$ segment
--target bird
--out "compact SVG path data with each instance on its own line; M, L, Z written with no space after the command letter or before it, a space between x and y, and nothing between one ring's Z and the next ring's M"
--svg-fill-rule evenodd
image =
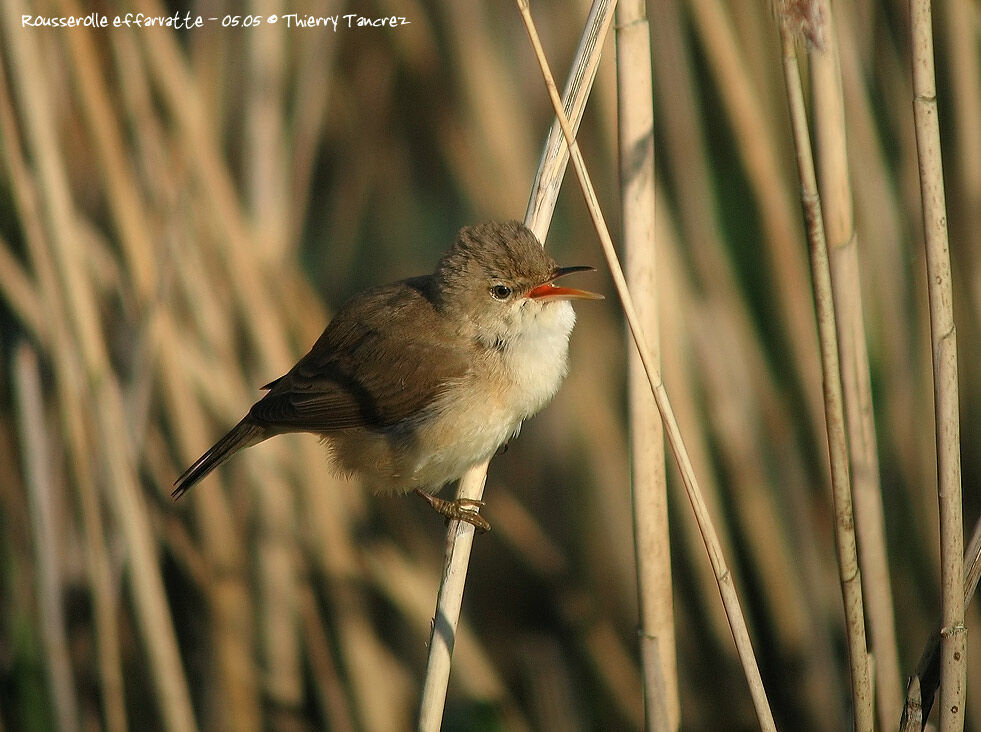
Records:
M602 295L554 284L560 277L594 268L583 266L559 267L545 251L533 232L519 221L489 222L462 228L433 273L367 289L353 296L338 310L312 348L286 374L262 387L266 392L237 424L176 479L172 495L175 500L237 452L285 432L316 433L326 445L331 463L339 474L356 474L374 494L417 493L445 518L463 520L486 532L491 526L477 511L483 502L466 499L446 500L435 495L441 488L489 458L518 433L523 422L540 411L554 396L568 372L568 347L576 316L570 300L602 299Z

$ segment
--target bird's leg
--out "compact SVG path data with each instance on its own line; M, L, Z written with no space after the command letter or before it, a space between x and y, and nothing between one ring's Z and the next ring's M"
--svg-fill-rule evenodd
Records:
M427 501L436 512L448 519L463 521L472 525L481 532L487 532L491 529L490 525L475 509L486 505L481 500L465 498L459 498L452 500L443 499L426 492L421 489L415 489L415 493Z

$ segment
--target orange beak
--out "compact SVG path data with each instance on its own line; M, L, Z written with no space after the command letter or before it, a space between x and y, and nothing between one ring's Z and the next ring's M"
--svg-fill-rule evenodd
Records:
M569 267L559 267L554 270L549 280L531 289L525 296L534 299L588 299L593 300L604 299L603 295L587 291L553 285L554 280L569 274L584 271L595 271L595 268L587 266L571 266Z

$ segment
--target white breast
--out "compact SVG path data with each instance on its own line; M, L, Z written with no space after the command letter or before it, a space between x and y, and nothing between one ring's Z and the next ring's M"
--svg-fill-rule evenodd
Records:
M575 322L575 313L570 303L564 300L542 303L530 301L521 310L518 318L520 322L515 335L504 347L502 353L507 381L511 381L510 396L517 419L522 420L534 415L551 400L566 375L569 337Z
M405 471L414 484L435 487L458 477L471 466L490 457L519 430L522 422L542 409L555 394L567 372L568 340L575 321L575 313L567 301L540 303L531 301L515 320L512 337L490 352L456 388L451 389L436 403L429 419L418 425L413 441L416 448L406 457L411 463Z

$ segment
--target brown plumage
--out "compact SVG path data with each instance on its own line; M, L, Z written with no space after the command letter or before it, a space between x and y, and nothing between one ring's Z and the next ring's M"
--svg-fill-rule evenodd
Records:
M253 405L246 416L177 479L173 496L178 497L239 450L285 432L312 432L323 437L339 470L358 473L374 491L435 491L490 455L551 398L565 373L567 342L575 318L567 300L592 294L550 285L556 277L582 268L557 268L530 231L518 222L484 224L463 229L433 274L373 288L356 295L339 310L310 351L288 373L265 386L269 392Z

